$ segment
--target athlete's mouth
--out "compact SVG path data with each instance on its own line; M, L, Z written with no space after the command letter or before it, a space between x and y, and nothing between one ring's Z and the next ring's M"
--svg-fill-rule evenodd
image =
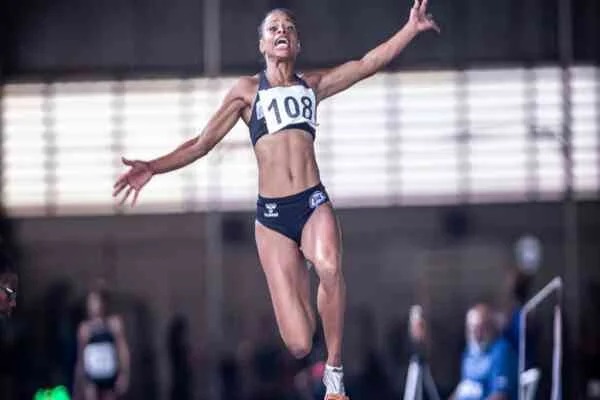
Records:
M289 42L287 38L285 37L281 37L277 39L276 38L275 43L274 42L276 48L285 48L289 47Z

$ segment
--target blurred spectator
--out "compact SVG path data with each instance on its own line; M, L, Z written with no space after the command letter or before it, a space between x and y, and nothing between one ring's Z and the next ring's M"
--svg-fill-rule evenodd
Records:
M185 318L181 316L176 316L172 321L169 328L168 343L168 349L171 366L171 383L170 398L173 400L188 400L192 398L192 371L190 359L189 331L187 322Z
M248 391L250 400L282 400L286 398L285 377L286 355L276 332L273 328L275 324L272 323L273 316L270 314L266 314L257 319L252 339L244 346L247 360L245 363L249 372Z
M0 361L0 398L11 398L15 392L15 364L18 359L18 355L16 352L14 326L10 325L7 320L16 306L17 286L18 283L17 276L12 270L7 258L3 257L0 260Z
M392 392L389 375L384 362L377 349L377 340L378 336L375 316L370 308L361 306L347 313L347 339L348 355L352 358L345 361L346 386L347 392L351 398L361 399L365 398L384 399L391 398Z
M220 362L221 390L221 398L229 400L240 400L243 395L241 381L240 367L235 356L231 354L225 354Z
M83 393L76 389L76 397L80 398L82 393L85 400L112 400L128 391L130 360L128 345L125 336L122 319L116 315L107 315L107 293L102 290L92 290L87 297L87 319L80 324L78 331L78 360L75 373L77 389L82 389Z
M532 279L532 275L528 275L517 269L512 269L508 272L507 279L507 288L508 298L506 306L506 322L503 329L503 335L510 344L514 351L518 353L519 345L519 335L521 311L529 296Z
M485 304L478 304L469 310L466 317L466 335L467 347L463 355L461 370L461 380L454 393L450 398L454 400L517 400L517 357L510 344L500 333L491 308Z
M42 343L43 358L45 362L43 376L43 382L46 386L51 387L62 385L72 390L73 369L76 362L77 345L76 330L77 324L72 311L72 289L69 282L60 280L56 282L49 287L43 299L42 309L44 314L41 319L44 323Z
M18 268L20 264L21 252L18 238L15 232L15 227L12 219L8 218L4 210L0 206L0 263L3 264L3 268L10 267L13 271L18 272Z
M409 362L413 352L413 345L410 337L409 316L404 316L393 321L390 325L386 334L386 354L387 358L385 361L390 378L390 383L395 398L402 398L405 385L405 379L408 369Z
M7 257L2 257L0 260L0 317L9 317L16 306L17 294L17 287L18 281L16 273L12 269L8 261Z
M273 341L264 341L256 345L252 358L252 368L255 375L255 390L251 397L252 400L277 400L282 399L284 388L282 387L283 381L284 354L279 342Z
M428 333L425 319L423 313L422 306L416 305L411 307L409 317L409 335L412 352L412 354L420 359L425 358L428 341Z

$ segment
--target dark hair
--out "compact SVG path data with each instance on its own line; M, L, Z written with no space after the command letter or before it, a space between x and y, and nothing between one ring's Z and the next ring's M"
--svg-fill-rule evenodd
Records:
M262 34L264 27L265 22L268 16L272 14L272 13L279 12L283 13L296 25L297 21L295 15L290 9L286 8L274 8L267 12L258 27L258 36L260 40L262 38Z

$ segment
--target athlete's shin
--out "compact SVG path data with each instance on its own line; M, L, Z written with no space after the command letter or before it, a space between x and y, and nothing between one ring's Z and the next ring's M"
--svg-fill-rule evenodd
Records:
M320 273L320 281L317 300L319 313L322 320L327 350L327 364L333 366L342 366L342 353L341 355L344 320L345 302L346 288L341 268L337 267L332 269L326 269Z

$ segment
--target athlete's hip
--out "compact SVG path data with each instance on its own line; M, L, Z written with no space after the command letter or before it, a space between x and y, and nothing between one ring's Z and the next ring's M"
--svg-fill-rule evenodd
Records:
M301 236L304 226L316 208L330 201L329 197L323 185L319 183L302 191L294 194L282 197L267 197L259 195L257 201L256 220L266 227L276 231L296 242L300 245Z

